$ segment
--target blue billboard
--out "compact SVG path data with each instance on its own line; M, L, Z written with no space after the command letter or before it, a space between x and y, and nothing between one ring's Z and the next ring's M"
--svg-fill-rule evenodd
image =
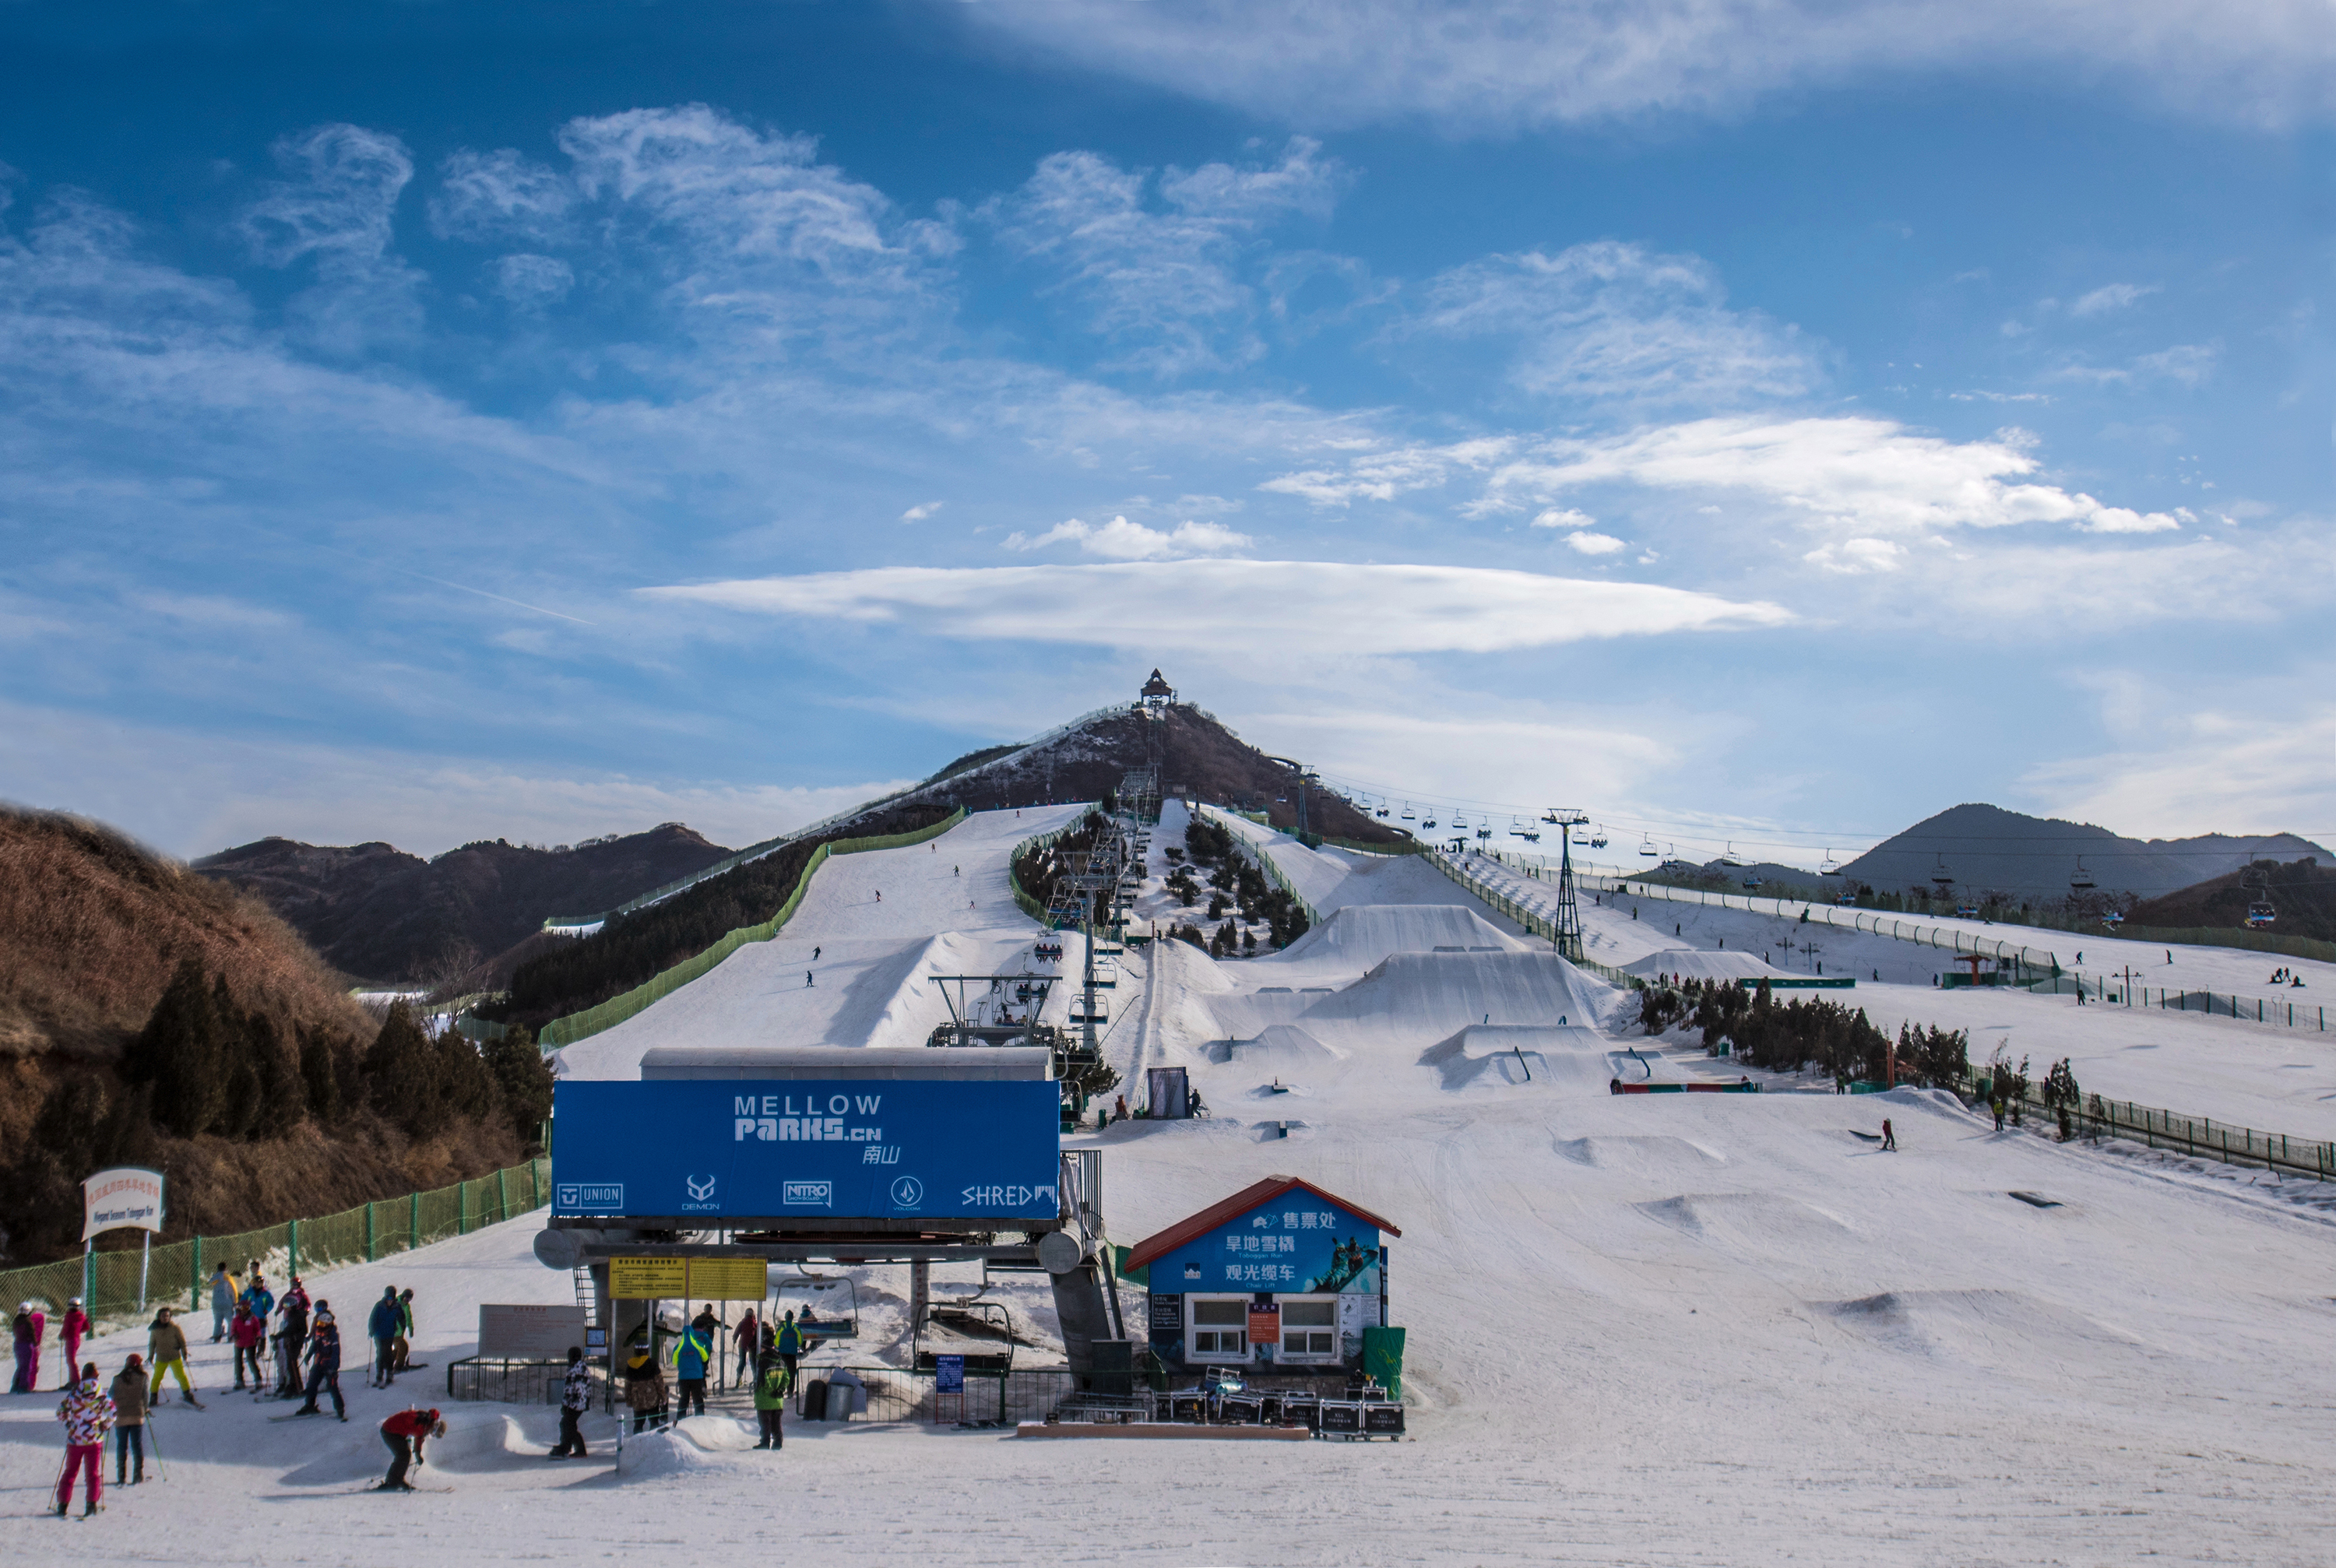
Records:
M1301 1188L1285 1193L1192 1238L1146 1265L1153 1293L1222 1291L1290 1294L1381 1294L1380 1232L1375 1223Z
M746 1220L781 1220L816 1229L835 1219L984 1219L1049 1222L1058 1219L1059 1086L1052 1081L763 1080L561 1081L555 1086L553 1213L561 1217L664 1217L719 1228Z

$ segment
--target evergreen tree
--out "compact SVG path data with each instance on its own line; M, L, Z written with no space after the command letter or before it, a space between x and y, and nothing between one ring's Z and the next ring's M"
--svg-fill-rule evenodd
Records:
M307 1096L297 1057L287 1047L279 1026L271 1016L255 1010L246 1021L246 1035L250 1056L259 1081L259 1100L250 1135L275 1140L289 1134L305 1116Z
M483 1120L501 1108L497 1084L478 1047L454 1028L449 1027L433 1042L433 1054L445 1110L456 1115Z
M226 1099L223 1030L200 959L183 959L143 1028L123 1055L121 1070L127 1083L151 1085L154 1120L165 1129L185 1138L201 1135L216 1122Z
M382 1027L363 1060L365 1085L375 1111L417 1138L433 1128L441 1116L443 1103L436 1051L402 999L393 1003Z
M489 1042L482 1049L483 1058L497 1085L504 1114L522 1143L531 1147L538 1142L541 1123L551 1115L555 1078L549 1064L526 1028L514 1027L500 1039Z
M215 978L211 998L213 1014L219 1022L219 1053L223 1093L210 1129L224 1137L241 1140L249 1136L261 1111L264 1088L255 1042L250 1034L249 1021L237 1008L222 972Z
M321 1027L304 1031L299 1050L299 1076L308 1114L323 1125L338 1121L343 1110L336 1048L332 1036Z

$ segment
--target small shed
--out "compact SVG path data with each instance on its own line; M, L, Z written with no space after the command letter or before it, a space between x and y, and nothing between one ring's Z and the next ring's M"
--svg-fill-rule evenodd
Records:
M1361 1370L1367 1331L1388 1327L1387 1238L1402 1234L1390 1222L1300 1178L1274 1174L1138 1243L1126 1253L1123 1270L1147 1290L1150 1347L1168 1368L1236 1368L1299 1371Z

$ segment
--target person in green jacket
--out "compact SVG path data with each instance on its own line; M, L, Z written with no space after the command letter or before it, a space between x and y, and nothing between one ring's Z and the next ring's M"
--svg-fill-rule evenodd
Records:
M762 1435L756 1448L775 1450L783 1447L782 1419L784 1401L793 1384L793 1373L775 1352L766 1352L760 1356L753 1396Z

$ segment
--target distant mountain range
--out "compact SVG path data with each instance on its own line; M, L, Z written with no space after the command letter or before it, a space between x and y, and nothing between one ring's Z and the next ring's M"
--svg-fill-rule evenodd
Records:
M1932 888L1942 872L1953 878L1952 897L2006 894L2014 900L2042 901L2069 898L2074 881L2090 880L2098 894L2154 899L2238 872L2254 860L2317 857L2323 864L2336 859L2328 850L2291 833L2245 837L2217 834L2171 840L2134 841L2095 825L2029 816L1983 803L1965 803L1939 813L1890 838L1842 867L1844 881L1867 883L1882 893Z
M597 912L706 867L731 852L679 823L666 823L649 831L552 849L492 841L471 843L428 861L380 842L347 846L318 846L272 836L195 861L193 870L258 896L334 966L353 978L385 984L449 979L536 934L548 915Z

